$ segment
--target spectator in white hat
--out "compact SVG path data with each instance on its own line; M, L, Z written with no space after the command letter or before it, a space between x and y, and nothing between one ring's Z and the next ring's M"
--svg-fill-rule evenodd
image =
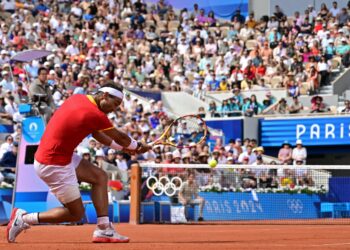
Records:
M0 84L3 88L3 91L14 91L14 87L10 80L9 73L8 71L4 70L1 72L2 78L2 82L1 80Z
M5 50L1 50L0 55L0 65L4 65L3 64L8 62L9 58L8 56L8 52Z
M302 160L304 165L305 164L306 164L307 155L307 151L305 147L303 147L302 140L300 139L299 138L296 142L296 146L293 150L292 153L293 164L296 165L296 161L298 160L300 161Z

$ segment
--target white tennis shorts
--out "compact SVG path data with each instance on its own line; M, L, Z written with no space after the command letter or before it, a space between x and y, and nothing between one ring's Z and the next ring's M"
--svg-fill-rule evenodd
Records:
M67 165L63 166L53 165L47 165L34 161L34 167L37 174L49 187L51 192L56 196L61 203L66 204L80 198L81 196L75 169L77 168L82 158L76 154L73 154L71 162Z

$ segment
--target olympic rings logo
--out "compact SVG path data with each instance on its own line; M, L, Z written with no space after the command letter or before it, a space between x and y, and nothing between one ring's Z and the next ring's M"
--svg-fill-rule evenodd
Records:
M172 196L176 194L176 192L180 190L182 185L182 181L180 177L175 176L170 179L166 176L163 176L158 179L156 176L151 176L147 179L146 183L148 190L152 190L153 194L157 196L161 196L164 192L167 196ZM177 181L179 185L177 187Z
M301 200L299 199L288 199L287 201L287 205L290 210L294 213L296 214L298 213L302 213L303 211L303 204Z

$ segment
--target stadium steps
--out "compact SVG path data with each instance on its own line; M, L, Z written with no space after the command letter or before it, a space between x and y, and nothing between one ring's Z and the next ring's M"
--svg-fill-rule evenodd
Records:
M333 86L329 85L330 86L322 86L320 89L320 94L323 95L332 95L333 93Z
M209 105L208 104L193 96L185 92L162 92L162 97L163 103L165 108L171 112L179 116L190 114L194 114L198 113L198 108L203 106L205 110L208 110Z

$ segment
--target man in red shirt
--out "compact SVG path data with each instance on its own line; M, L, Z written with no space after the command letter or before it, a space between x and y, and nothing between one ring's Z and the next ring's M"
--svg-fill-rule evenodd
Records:
M76 94L69 98L64 103L54 114L46 128L35 156L34 167L39 177L49 186L51 191L64 206L38 213L28 213L21 209L13 209L7 229L7 240L13 243L20 232L34 224L45 223L79 222L84 215L84 208L79 189L78 181L90 183L92 187L91 197L97 214L97 227L93 235L93 242L113 243L120 242L129 242L128 238L118 234L109 221L108 212L107 174L88 161L73 153L81 141L90 134L97 140L115 150L121 150L131 153L143 153L149 150L150 146L136 141L124 133L113 127L106 115L115 110L121 104L123 97L122 86L112 83L108 83L98 90L97 94L93 96Z

